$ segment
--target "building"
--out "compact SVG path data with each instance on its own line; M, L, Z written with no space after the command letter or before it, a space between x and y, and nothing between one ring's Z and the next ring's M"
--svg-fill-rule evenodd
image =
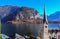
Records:
M9 39L10 37L4 34L2 34L2 39Z
M24 37L16 33L15 35L15 39L26 39Z
M44 8L44 16L43 21L42 28L43 32L42 30L43 35L42 33L42 39L49 39L48 30L48 21L46 15L45 6Z
M53 28L49 29L48 26L48 20L47 20L45 8L44 9L44 17L43 22L43 26L42 31L43 29L43 34L42 38L45 39L60 39L60 30L57 28Z
M60 39L60 30L56 28L52 28L54 29L49 29L49 39Z

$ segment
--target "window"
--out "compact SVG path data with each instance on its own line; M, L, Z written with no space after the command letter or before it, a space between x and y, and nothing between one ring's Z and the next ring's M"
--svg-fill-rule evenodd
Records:
M44 27L47 28L47 26Z

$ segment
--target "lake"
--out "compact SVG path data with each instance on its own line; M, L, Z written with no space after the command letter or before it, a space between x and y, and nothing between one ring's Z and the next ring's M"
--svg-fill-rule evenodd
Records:
M17 33L21 35L25 35L30 31L32 31L35 36L41 35L40 34L40 32L42 28L42 24L33 24L29 23L17 24L6 23L2 23L2 34L5 34L9 36L15 35L15 33ZM60 30L60 24L56 24L52 23L54 24L49 24L48 27L51 28L59 28ZM39 32L39 30L40 30L40 31Z

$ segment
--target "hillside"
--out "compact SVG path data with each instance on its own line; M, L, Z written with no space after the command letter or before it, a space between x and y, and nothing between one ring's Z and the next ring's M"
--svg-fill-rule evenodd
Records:
M22 18L26 19L25 18L31 19L29 18L38 19L38 18L41 19L43 18L38 14L39 12L33 8L26 7L22 7L12 6L0 6L0 18L2 21L3 22L10 21L11 20L15 20L17 16L17 19L19 16L19 19L24 19Z

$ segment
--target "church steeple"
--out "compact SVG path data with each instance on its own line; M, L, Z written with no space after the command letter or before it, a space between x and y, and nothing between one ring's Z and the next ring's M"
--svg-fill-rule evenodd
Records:
M46 15L46 10L44 5L44 13L43 24L43 39L49 39L48 32L48 23Z
M48 23L46 15L46 11L45 6L44 4L44 14L43 23Z

